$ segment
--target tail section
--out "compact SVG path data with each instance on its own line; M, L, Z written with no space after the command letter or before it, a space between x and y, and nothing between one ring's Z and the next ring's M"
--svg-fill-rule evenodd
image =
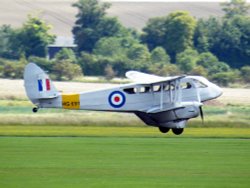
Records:
M59 94L55 87L51 81L49 77L40 67L33 63L28 63L30 64L26 65L24 73L24 84L26 92L26 94L33 104L39 106L39 100L42 99L47 99L56 98Z

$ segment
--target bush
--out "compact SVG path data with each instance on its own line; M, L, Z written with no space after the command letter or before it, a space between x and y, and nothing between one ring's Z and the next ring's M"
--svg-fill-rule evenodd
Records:
M242 78L246 83L250 82L250 66L245 66L241 68L241 74Z

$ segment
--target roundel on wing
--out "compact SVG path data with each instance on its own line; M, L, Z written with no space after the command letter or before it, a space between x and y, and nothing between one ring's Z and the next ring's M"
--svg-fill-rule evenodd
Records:
M125 104L126 100L125 96L122 92L118 91L116 91L112 92L109 96L109 103L112 107L116 108L120 108L121 107Z

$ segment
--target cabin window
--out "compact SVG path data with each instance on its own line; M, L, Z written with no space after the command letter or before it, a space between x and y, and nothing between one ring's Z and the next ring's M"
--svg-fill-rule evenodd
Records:
M170 85L168 84L163 86L164 90L165 91L169 91L170 89Z
M146 93L150 92L150 86L144 86L146 87L142 87L138 88L138 92L141 93Z
M196 87L197 88L206 88L207 86L207 85L198 80L194 79L193 80Z
M159 85L154 85L153 88L154 93L155 92L159 92L161 90L161 86Z
M180 85L181 89L188 89L192 88L192 85L188 82L182 82Z
M124 89L124 93L125 92L128 94L135 94L136 92L136 88L128 88Z
M146 87L128 88L124 89L123 91L129 94L142 93L147 93L151 91L150 86L144 86Z
M153 91L156 92L160 92L163 85L163 91L165 91L174 90L175 88L175 87L172 83L171 85L169 84L166 84L162 85L154 85L153 87Z

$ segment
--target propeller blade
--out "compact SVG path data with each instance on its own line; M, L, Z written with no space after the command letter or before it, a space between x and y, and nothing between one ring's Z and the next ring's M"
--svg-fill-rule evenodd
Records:
M202 108L202 106L199 107L200 111L200 115L202 120L202 124L204 124L204 116Z

